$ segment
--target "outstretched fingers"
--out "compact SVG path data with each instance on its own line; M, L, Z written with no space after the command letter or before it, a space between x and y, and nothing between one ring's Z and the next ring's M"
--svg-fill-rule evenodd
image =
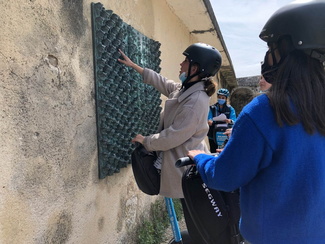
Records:
M133 62L127 57L129 56L126 56L124 52L120 49L118 50L122 56L123 59L120 59L119 57L118 61L124 64L125 64L125 65L130 67L131 66Z

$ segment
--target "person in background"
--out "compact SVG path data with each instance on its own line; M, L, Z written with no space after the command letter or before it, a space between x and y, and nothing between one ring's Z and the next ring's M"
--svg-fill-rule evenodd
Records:
M229 96L229 92L226 88L222 88L217 91L217 95L218 101L213 105L209 106L208 123L209 127L208 136L210 148L210 152L215 153L218 148L214 134L216 131L218 126L231 127L234 123L236 120L236 114L235 110L231 105L227 104L227 99ZM225 118L219 118L223 116Z
M273 84L268 83L264 78L262 74L260 77L259 84L259 89L261 93L266 92L269 90L272 85Z
M204 182L210 187L218 190L231 191L240 187L241 222L240 227L241 233L251 244L297 244L324 243L325 237L325 149L325 73L324 69L325 59L325 35L319 33L324 33L325 27L325 0L294 2L276 11L266 23L260 34L260 38L267 43L268 47L262 67L262 74L272 87L268 92L256 97L243 110L239 116L233 128L232 135L227 145L217 158L200 151L192 150L187 155L193 159Z
M144 136L140 134L136 135L131 141L143 144L148 151L158 151L161 159L161 182L160 195L171 198L180 198L182 205L188 232L194 243L203 243L201 237L188 213L182 189L181 179L186 167L180 168L175 168L175 162L180 158L186 156L188 150L194 148L209 152L208 148L204 140L208 131L208 126L206 120L208 113L208 109L203 109L209 106L210 97L216 92L216 85L211 78L219 71L221 64L221 55L217 49L209 45L202 43L195 43L187 48L183 53L185 57L184 61L180 64L179 78L181 83L170 80L151 70L146 68L142 68L133 62L120 50L123 59L117 59L123 64L134 69L143 76L143 82L153 86L161 93L167 97L161 119L158 133Z

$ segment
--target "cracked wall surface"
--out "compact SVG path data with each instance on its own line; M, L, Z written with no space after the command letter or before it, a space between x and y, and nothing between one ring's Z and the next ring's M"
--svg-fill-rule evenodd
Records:
M139 191L134 180L131 167L122 168L119 173L101 180L98 177L98 159L96 127L95 94L91 24L91 1L69 0L50 1L46 0L33 0L29 1L0 1L1 16L0 63L0 120L0 153L1 157L0 178L0 243L10 244L21 243L79 243L83 244L94 243L135 243L134 229L141 215L156 198L146 195ZM111 9L126 22L145 35L161 43L161 73L171 79L178 80L179 66L183 59L182 51L189 45L196 41L174 13L170 9L164 0L148 0L126 1L116 0L112 1L101 1L106 9Z

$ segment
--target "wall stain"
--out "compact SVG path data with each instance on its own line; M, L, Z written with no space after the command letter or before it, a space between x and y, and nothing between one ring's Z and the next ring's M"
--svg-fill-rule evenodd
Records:
M103 230L105 222L105 218L104 217L100 217L98 220L98 230L101 231Z
M86 30L86 22L83 16L83 0L62 0L62 5L61 12L64 18L65 18L65 22L69 25L68 27L70 32L75 36L77 40L81 38L84 34Z
M42 242L45 243L58 243L62 244L67 243L71 234L72 230L72 218L70 213L65 212L61 212L61 213L54 217L53 223L49 223L48 229L47 230L43 238Z

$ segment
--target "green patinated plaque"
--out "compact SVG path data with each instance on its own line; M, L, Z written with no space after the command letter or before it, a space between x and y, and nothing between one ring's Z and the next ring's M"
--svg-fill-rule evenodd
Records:
M135 145L131 143L131 139L137 134L149 135L156 132L159 121L159 115L161 110L160 103L161 105L160 93L152 87L143 83L140 75L117 61L120 56L118 49L123 50L133 61L141 66L160 72L160 43L145 36L129 25L123 22L121 18L110 10L105 10L101 3L91 3L92 15L92 20L94 67L95 85L96 97L97 131L98 150L99 178L104 178L109 175L120 172L120 168L126 167L131 161L131 154Z

